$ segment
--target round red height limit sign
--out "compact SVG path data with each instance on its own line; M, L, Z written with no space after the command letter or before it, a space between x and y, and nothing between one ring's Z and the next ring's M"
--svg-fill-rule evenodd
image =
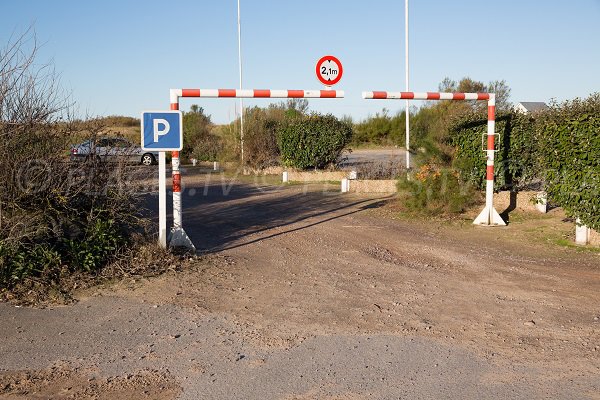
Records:
M317 62L316 67L316 75L320 82L327 86L332 86L339 82L343 74L343 68L341 63L336 57L329 55L323 57Z

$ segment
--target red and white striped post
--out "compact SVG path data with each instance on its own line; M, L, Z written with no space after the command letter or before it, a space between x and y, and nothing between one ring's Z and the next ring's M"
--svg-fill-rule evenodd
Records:
M170 89L170 110L179 110L179 101L180 97L227 98L344 98L344 91L334 90L280 90L258 89ZM183 229L182 222L181 181L181 176L179 166L179 152L172 152L173 203L173 218L174 220L170 243L171 246L182 246L194 249L193 244Z
M495 94L491 93L467 93L413 92L397 92L371 91L362 93L364 99L394 99L417 100L487 100L488 104L488 117L487 148L486 153L487 157L486 168L486 203L485 207L473 223L477 225L492 226L502 226L506 225L493 206L494 178L495 131Z
M181 192L180 156L178 151L172 151L172 181L173 203L173 226L170 237L169 243L171 247L185 247L195 251L195 247L183 228L182 223L182 216L181 211L182 207ZM174 102L172 101L173 97L171 96L170 110L179 110L179 106L178 101Z

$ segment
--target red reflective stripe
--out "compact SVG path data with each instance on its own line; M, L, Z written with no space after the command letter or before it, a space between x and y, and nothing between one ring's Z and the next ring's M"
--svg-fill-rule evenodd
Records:
M489 98L489 94L485 93L477 93L477 100L488 100Z
M288 90L288 97L293 98L303 98L304 96L304 91L302 90Z
M179 110L179 103L171 103L170 105L170 109L173 110Z
M493 135L488 135L487 142L487 150L494 150L495 146L495 136Z
M414 99L414 92L401 92L401 99Z
M494 178L494 166L490 165L491 166L487 166L486 171L486 180L493 180Z
M334 90L321 90L320 93L320 97L323 98L335 98L336 96L336 91Z
M427 92L427 99L430 100L439 100L440 98L440 93L432 92Z
M236 97L236 90L234 89L218 89L218 97Z
M200 90L198 89L182 89L182 96L180 97L200 97Z
M173 175L173 192L176 193L181 192L181 176L179 172L174 172Z
M271 91L269 90L265 90L257 89L255 90L254 91L254 97L267 97L267 98L271 96Z
M373 94L373 99L387 99L387 92L383 91L374 91Z
M175 158L179 158L179 151L172 151L172 157Z
M453 100L465 100L465 94L463 93L453 93Z
M488 121L494 121L495 119L495 106L488 106Z

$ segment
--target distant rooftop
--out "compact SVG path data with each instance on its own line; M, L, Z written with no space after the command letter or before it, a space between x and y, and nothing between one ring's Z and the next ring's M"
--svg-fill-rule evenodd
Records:
M517 110L522 112L525 113L534 113L546 110L549 108L546 103L542 102L519 102L517 106Z

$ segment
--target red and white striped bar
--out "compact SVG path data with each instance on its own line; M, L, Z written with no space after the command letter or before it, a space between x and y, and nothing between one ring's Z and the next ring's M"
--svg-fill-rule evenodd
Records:
M488 102L488 122L486 159L486 206L473 223L477 225L494 226L502 226L506 225L493 206L494 180L495 133L495 94L491 93L452 93L430 92L399 92L377 91L362 92L363 99L394 99L417 100L484 100Z
M171 89L170 92L171 109L178 109L173 107L174 103L178 105L180 97L188 97L221 98L344 98L344 91L334 90L281 90L259 89Z
M344 98L344 91L334 90L293 90L245 89L170 89L170 110L179 110L179 99L183 97L196 98L200 97L209 98ZM195 250L194 246L183 229L182 220L182 210L181 191L182 181L179 167L180 165L179 152L172 152L173 206L173 214L174 224L171 235L170 246L184 246Z
M363 92L361 96L365 99L394 99L417 100L489 100L493 94L483 93L451 93L429 92L398 92L376 91L372 91L370 92Z

